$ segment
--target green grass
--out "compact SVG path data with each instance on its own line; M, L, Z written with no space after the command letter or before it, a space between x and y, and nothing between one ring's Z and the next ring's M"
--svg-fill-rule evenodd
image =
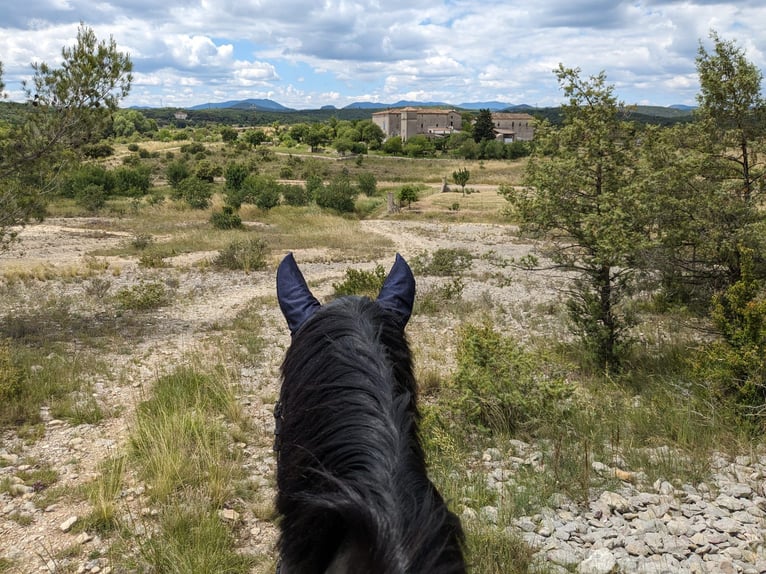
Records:
M48 405L52 416L68 420L74 424L99 422L104 414L99 404L95 401L87 375L91 373L102 374L108 370L105 365L83 354L69 354L54 352L52 347L29 346L11 339L3 349L18 378L18 389L0 400L0 428L33 426L41 424L40 409L43 405Z
M236 552L233 532L217 515L225 504L233 502L238 483L243 483L245 479L239 448L233 448L232 430L249 425L234 394L232 378L221 368L207 374L191 367L183 367L158 379L153 386L150 397L138 406L135 426L130 438L130 456L141 477L146 483L154 505L161 509L153 527L155 534L150 538L137 540L138 551L143 561L155 571L192 572L248 572L255 559Z

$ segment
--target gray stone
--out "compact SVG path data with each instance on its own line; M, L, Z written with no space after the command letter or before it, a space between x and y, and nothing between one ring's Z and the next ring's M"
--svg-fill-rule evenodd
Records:
M610 550L601 548L596 550L578 565L576 572L579 574L611 574L617 570L617 562L614 556Z

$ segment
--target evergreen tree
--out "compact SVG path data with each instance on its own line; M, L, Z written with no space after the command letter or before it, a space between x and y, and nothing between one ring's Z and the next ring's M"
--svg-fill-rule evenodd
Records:
M568 306L573 327L601 366L606 369L617 369L630 318L622 312L620 304L638 269L639 256L647 241L649 220L644 205L632 189L638 145L633 126L622 119L622 104L617 102L603 72L586 80L580 79L579 70L560 67L556 74L569 103L563 107L565 121L559 129L544 121L536 133L536 145L525 175L525 187L521 190L506 188L502 191L515 207L526 232L548 236L552 247L549 255L557 267L573 273L576 278L569 292Z
M494 124L491 111L488 109L480 109L473 127L473 138L475 142L479 143L486 140L495 140Z
M0 249L4 249L15 235L10 227L22 225L32 218L43 218L46 197L54 188L58 176L77 163L78 156L86 146L101 138L110 121L111 114L117 110L119 101L128 94L132 80L132 64L128 56L116 49L116 42L110 38L109 42L98 41L92 29L80 25L75 46L62 49L62 65L57 69L45 63L32 64L34 75L31 81L23 84L29 104L21 121L0 132Z

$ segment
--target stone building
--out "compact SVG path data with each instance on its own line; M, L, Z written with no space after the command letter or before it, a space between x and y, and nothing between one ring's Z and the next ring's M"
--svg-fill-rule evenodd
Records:
M415 135L425 135L431 137L445 137L462 128L462 118L459 112L451 109L424 108L406 107L407 108L390 109L378 112L372 113L372 121L382 129L386 138L398 136L404 141Z
M530 114L522 113L494 112L492 117L496 139L503 142L508 143L519 141L531 141L534 136L534 118Z

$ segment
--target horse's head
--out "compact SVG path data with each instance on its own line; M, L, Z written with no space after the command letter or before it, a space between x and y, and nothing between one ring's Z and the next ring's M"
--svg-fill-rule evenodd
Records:
M277 271L277 294L280 307L292 334L295 335L302 325L322 306L311 292L292 254L290 252L281 262ZM394 264L386 278L376 301L383 308L394 313L403 329L409 319L413 308L415 293L415 279L409 266L402 256L397 254Z

